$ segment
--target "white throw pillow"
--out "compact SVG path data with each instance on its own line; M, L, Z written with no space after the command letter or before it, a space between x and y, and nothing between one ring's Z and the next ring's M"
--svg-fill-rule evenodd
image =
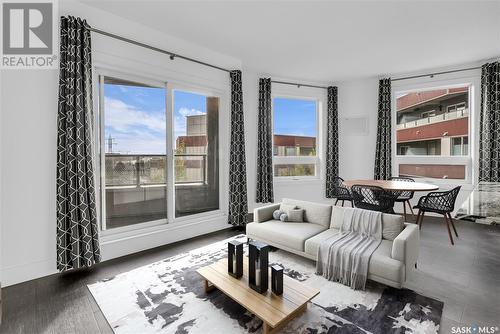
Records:
M288 212L288 217L287 221L292 222L303 222L304 213L304 209L293 209Z

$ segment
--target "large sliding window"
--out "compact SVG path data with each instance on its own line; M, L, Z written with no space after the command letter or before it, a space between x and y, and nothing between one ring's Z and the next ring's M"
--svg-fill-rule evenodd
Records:
M175 85L149 81L116 74L106 75L100 74L99 80L100 160L101 207L102 213L101 226L102 230L121 229L132 226L142 226L173 222L178 218L218 210L219 204L219 96L177 89Z
M318 176L318 163L319 161L317 152L318 126L318 101L310 99L304 99L281 97L275 97L273 100L273 130L274 176L280 178L310 178Z
M103 204L105 208L105 221L102 225L103 229L109 229L148 222L167 218L166 192L167 180L166 157L167 148L166 143L167 126L166 115L166 88L110 77L101 77L101 109L104 128L102 132L101 145L104 155L104 165L102 169L104 188Z
M175 157L174 161L175 185L175 216L179 217L219 209L219 189L218 128L219 98L180 90L173 90L174 112Z
M399 175L415 178L460 180L470 180L471 160L469 146L471 105L471 84L462 84L435 88L415 89L396 93L396 127L395 131L396 145L396 170Z

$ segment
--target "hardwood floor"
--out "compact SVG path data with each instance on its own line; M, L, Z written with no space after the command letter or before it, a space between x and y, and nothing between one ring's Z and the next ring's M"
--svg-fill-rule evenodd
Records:
M449 242L446 230L441 218L425 217L421 234L421 245L418 269L411 273L406 286L422 294L445 301L441 333L451 333L451 326L478 324L499 326L498 315L500 311L500 286L498 282L500 278L500 226L487 226L466 222L455 222L459 235L453 247ZM242 232L227 230L161 247L102 263L91 270L82 270L64 274L50 276L8 287L3 289L3 318L0 333L113 333L87 288L87 284L122 273L176 254L221 240Z

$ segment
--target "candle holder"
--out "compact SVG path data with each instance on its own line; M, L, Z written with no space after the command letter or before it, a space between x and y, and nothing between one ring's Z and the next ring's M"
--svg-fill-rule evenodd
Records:
M261 242L251 241L248 246L249 252L249 286L254 290L260 293L266 292L268 288L268 258L269 246Z
M282 267L278 265L275 265L271 266L271 284L272 292L276 295L281 295L283 292L283 267Z
M236 278L241 278L243 275L243 243L233 240L228 242L228 273L232 276Z

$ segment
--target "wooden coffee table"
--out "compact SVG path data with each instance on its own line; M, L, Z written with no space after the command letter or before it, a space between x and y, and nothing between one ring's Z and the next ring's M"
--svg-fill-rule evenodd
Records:
M244 272L242 278L237 279L229 275L227 271L227 259L223 259L217 262L197 270L197 271L205 280L205 290L207 293L216 288L245 308L263 321L263 331L265 334L270 333L274 333L284 326L295 317L307 309L307 305L310 300L320 293L319 289L311 288L285 275L283 278L283 294L279 296L273 295L270 288L266 293L261 294L255 291L248 286L248 258L244 257Z

